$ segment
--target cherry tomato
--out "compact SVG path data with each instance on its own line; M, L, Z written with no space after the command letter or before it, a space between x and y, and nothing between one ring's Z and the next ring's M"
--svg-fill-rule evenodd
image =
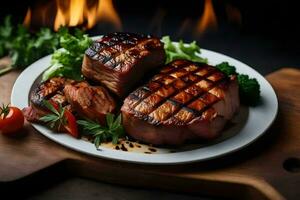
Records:
M64 127L68 132L71 135L76 138L78 138L79 134L78 130L75 116L69 111L67 110L65 110L64 116L65 116L67 123Z
M7 135L10 135L15 133L22 129L22 128L24 125L24 117L22 112L19 108L10 106L2 106L4 107L0 108L0 133Z

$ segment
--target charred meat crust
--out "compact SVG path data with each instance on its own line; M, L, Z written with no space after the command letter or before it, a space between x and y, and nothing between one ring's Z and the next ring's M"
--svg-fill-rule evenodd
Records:
M68 104L65 97L63 90L66 84L70 84L75 83L75 81L70 79L68 79L61 77L54 77L38 85L31 93L30 98L30 102L36 107L42 108L46 109L43 104L44 99L45 100L52 100L55 102L60 103L64 106L67 106Z
M228 77L217 69L204 63L195 63L185 60L176 60L163 67L160 72L156 75L146 84L140 87L130 94L125 100L121 109L123 118L123 123L127 132L133 137L142 141L149 142L153 144L179 144L190 138L199 137L208 139L216 137L227 121L231 119L239 107L238 87L237 80L235 76Z
M164 124L185 125L194 122L196 118L200 118L203 120L210 120L215 114L213 110L213 105L222 100L224 97L223 91L227 89L230 82L234 81L235 77L229 78L215 68L203 63L194 63L183 60L178 60L171 63L162 69L160 73L155 76L145 85L139 88L133 92L125 99L122 111L129 113L140 119L144 120L151 124L156 125Z
M117 95L121 97L129 93L132 88L142 77L145 73L164 64L165 56L163 45L159 39L148 35L142 35L130 33L113 33L102 37L102 38L94 42L85 54L82 67L82 72L84 76L96 82L101 83Z

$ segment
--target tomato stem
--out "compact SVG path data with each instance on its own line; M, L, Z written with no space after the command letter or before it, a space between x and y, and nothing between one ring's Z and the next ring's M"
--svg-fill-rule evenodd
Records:
M6 104L2 104L2 107L0 109L0 118L3 114L3 118L4 120L9 113L9 104L5 105Z

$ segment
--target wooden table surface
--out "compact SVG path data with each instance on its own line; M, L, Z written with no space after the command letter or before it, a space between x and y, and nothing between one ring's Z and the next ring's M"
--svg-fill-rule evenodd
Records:
M113 161L96 158L73 151L51 141L37 132L27 123L24 129L22 136L13 138L0 135L0 182L5 183L13 182L45 168L58 164L63 165L65 170L79 176L114 183L139 187L166 189L172 191L179 191L204 194L205 195L218 196L245 199L298 199L300 192L299 188L300 182L300 124L298 120L300 116L300 71L289 68L284 68L267 76L278 96L279 102L279 114L274 124L265 135L256 142L242 150L224 157L209 161L183 165L169 166L147 166ZM9 103L12 85L20 72L15 71L0 77L0 103Z

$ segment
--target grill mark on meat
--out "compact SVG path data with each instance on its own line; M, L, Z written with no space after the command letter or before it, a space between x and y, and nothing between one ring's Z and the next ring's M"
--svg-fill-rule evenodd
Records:
M104 85L118 96L123 97L128 94L139 80L148 72L164 64L165 58L165 52L163 48L163 43L158 38L147 35L134 34L130 33L113 33L105 36L94 42L86 52L83 60L82 71L83 75L89 79Z
M129 59L131 56L137 58L143 49L149 42L149 40L143 36L138 39L137 37L130 38L129 40L120 40L116 43L108 48L104 49L98 53L101 54L105 51L109 52L107 57L109 58L102 63L105 65L111 68L115 68L125 61ZM123 59L119 60L116 63L117 59L116 58L121 55L124 55ZM134 46L132 45L137 45L138 43L138 46ZM136 48L138 47L139 49Z
M65 84L71 84L75 83L75 81L61 77L55 77L41 83L31 92L30 99L30 106L26 108L23 109L24 113L24 115L28 121L35 122L40 122L40 117L41 117L49 113L48 109L46 107L43 103L44 100L51 100L57 103L61 103L63 107L73 113L75 113L71 106L67 100L63 91Z
M132 100L138 101L133 103L131 110L134 116L141 117L146 121L154 125L158 125L162 123L168 124L180 113L185 111L189 114L194 116L182 121L180 118L176 119L178 124L186 124L195 118L200 116L209 109L214 104L223 99L221 98L223 97L217 96L209 91L228 81L228 78L212 67L204 64L201 65L189 62L186 62L183 67L182 62L178 61L180 65L176 65L176 61L172 63L174 68L173 69L167 66L162 69L160 74L156 75L152 80L154 80L152 83L162 82L163 79L172 77L187 83L184 87L175 88L176 92L174 94L163 96L164 99L157 101L149 101L152 103L149 107L147 99L152 96L155 99L156 92L160 90L163 87L158 87L152 91L148 88L147 94L140 98L133 93L128 97ZM199 111L195 109L198 107L193 106L193 101L199 101L199 104L203 104ZM172 85L173 81L164 82ZM156 116L161 116L163 118L155 119ZM170 101L174 105L174 109L170 105ZM212 114L213 109L209 110ZM181 95L183 99L180 99L180 93ZM197 87L200 89L197 92ZM200 87L196 86L198 83Z
M203 112L204 112L208 109L214 104L221 100L222 99L208 92L212 89L216 87L224 81L226 81L224 77L224 79L221 79L217 82L216 82L209 88L207 93L200 93L197 95L193 97L188 101L180 106L181 108L174 112L172 115L173 116L178 113L181 109L184 109L193 114L197 117L201 116ZM203 109L197 110L192 108L187 106L192 103L196 100L198 100L198 99L203 103L205 104ZM211 101L206 99L210 97L205 96L207 95L211 95L212 99L214 96L214 100ZM193 118L190 119L190 120L183 122L185 123L189 123ZM167 119L163 121L165 122L169 119Z
M209 93L203 93L199 95L195 96L185 103L183 104L179 104L181 105L179 109L170 115L170 117L174 116L183 109L192 114L193 114L194 117L189 119L190 120L183 121L185 122L181 124L185 124L188 123L194 119L192 118L195 118L201 116L206 110L212 108L209 106L211 106L221 100L223 100L222 99L208 92ZM202 103L204 104L203 107L198 110L192 107L190 107L188 106L195 101L197 100L200 102L196 102L200 104ZM210 90L218 86L219 82L218 82L212 86L209 90ZM211 95L212 98L214 98L214 100L208 100L206 99L210 97L206 97L206 95ZM168 123L169 118L167 119L165 119L163 123Z
M181 107L185 104L183 103L178 102L180 101L176 101L176 99L174 97L178 95L181 90L183 91L192 85L186 85L186 86L179 89L175 89L177 88L174 89L178 91L178 93L176 93L172 96L173 95L169 96L169 99L173 101L174 102L175 102L179 105L181 105ZM168 99L165 99L165 101L162 101L159 105L158 103L154 109L158 108L158 107L164 103L166 103L164 102ZM202 77L199 77L198 81L200 81ZM149 97L150 96L154 94L152 93L153 94L149 93ZM141 101L140 102L145 100L146 99L141 99ZM165 77L171 76L168 74ZM155 92L160 89L158 88ZM190 74L185 75L187 76ZM203 79L205 78L204 76ZM162 77L161 79L163 79ZM150 112L149 114L151 114Z
M204 112L212 105L221 99L215 96L215 98L218 100L212 101L208 101L204 102L203 100L201 101L201 98L205 99L209 98L204 96L208 94L209 93L200 93L200 94L191 98L187 101L183 103L181 103L177 101L174 99L166 99L166 101L168 101L172 100L173 104L177 104L177 108L172 113L168 113L167 117L162 120L153 121L151 121L155 119L153 118L148 122L153 123L156 125L158 125L161 123L167 123L168 125L168 120L182 110L182 109L185 110L196 117L199 117ZM194 102L194 101L198 99L206 106L200 110L193 109L192 107L188 107L189 104ZM190 119L183 122L186 123L190 122L193 118L190 118ZM158 108L166 102L161 102L163 103L155 108ZM217 85L213 85L210 89L212 89L218 85L216 84ZM178 123L183 124L182 122L178 121ZM157 111L155 110L151 111L153 112ZM210 95L214 96L213 94ZM151 115L151 113L148 114Z
M60 77L54 77L42 83L32 91L30 98L30 101L37 107L39 107L45 109L43 102L45 100L52 100L58 103L61 103L64 107L68 105L68 103L65 98L63 90L66 83L72 83L75 81L68 79L67 79Z
M115 68L121 63L128 59L130 57L126 55L131 49L135 51L136 51L135 46L132 45L138 45L138 42L144 43L149 37L144 35L131 34L125 33L112 33L107 35L102 38L89 49L85 53L91 57L94 57L97 53L97 57L106 67ZM116 62L116 58L122 54L124 54L124 58L118 62ZM132 56L137 55L141 52L138 52L134 53L133 51L128 53Z
M124 103L121 109L122 113L124 127L128 134L137 140L157 145L161 145L165 144L176 145L183 144L185 141L197 138L202 139L211 140L221 135L221 131L228 120L232 119L233 115L239 110L238 81L236 76L227 76L214 67L204 64L199 64L188 61L178 60L163 67L160 72L156 75L144 86L140 87L125 99ZM183 63L189 63L184 67L179 66Z
M169 74L164 72L172 72L176 71L177 68L181 68L186 67L189 63L182 60L179 65L176 65L173 67L168 71L165 70L166 68L171 66L172 65L169 65L165 67L161 70L162 74L157 74L160 76L157 80L154 75L154 77L150 83L140 89L137 90L131 93L130 94L128 98L136 99L137 101L134 106L130 107L134 110L137 105L142 101L151 95L155 92L159 91L162 88L160 87L164 87L165 85L163 86L157 81L161 80L166 77L170 75ZM143 96L137 95L135 94L141 92L141 90L144 91L143 94L144 92ZM152 84L158 84L157 87L151 87ZM142 113L135 113L135 115L139 115ZM149 86L150 84L150 88ZM175 89L176 91L176 88Z

